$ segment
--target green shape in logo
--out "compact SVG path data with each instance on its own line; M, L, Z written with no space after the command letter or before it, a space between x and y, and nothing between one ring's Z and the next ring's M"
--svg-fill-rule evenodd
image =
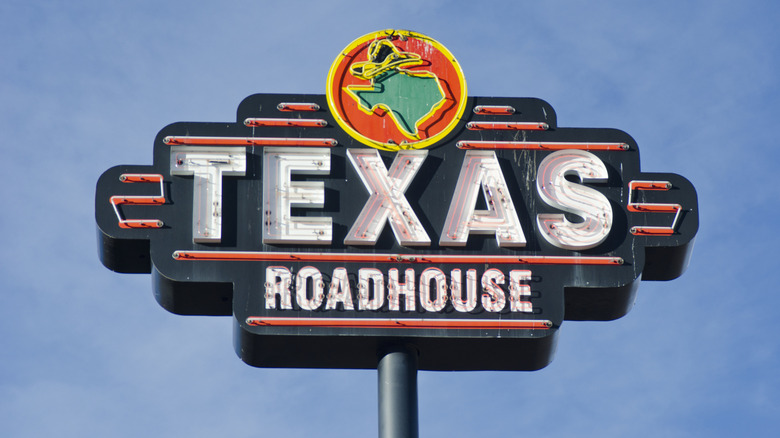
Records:
M445 100L445 95L436 76L427 72L421 72L413 75L401 70L391 70L374 77L370 86L348 86L347 91L355 97L362 109L369 113L378 108L382 108L389 113L399 129L411 138L418 138L418 126L435 112Z

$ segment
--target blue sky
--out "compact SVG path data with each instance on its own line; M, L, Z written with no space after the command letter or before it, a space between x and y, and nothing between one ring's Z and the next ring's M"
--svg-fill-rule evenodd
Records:
M691 265L682 277L670 282L643 282L633 311L613 322L564 322L556 355L552 365L538 372L419 372L420 435L426 437L492 436L689 437L773 436L780 425L780 343L777 336L780 298L771 276L780 266L776 258L780 155L775 129L780 111L780 6L771 1L623 1L360 2L350 1L304 2L66 1L6 0L0 6L0 134L3 244L0 248L0 435L12 437L157 436L213 437L217 436L352 437L376 435L376 371L260 369L247 366L233 353L231 318L185 317L169 314L154 301L149 275L119 275L104 268L98 260L93 205L95 184L101 172L117 164L152 164L152 142L159 129L175 121L234 121L237 104L250 93L324 93L327 70L338 52L358 36L385 28L413 29L440 40L462 63L471 96L538 97L555 107L560 127L614 127L630 133L640 145L643 171L679 173L692 181L698 192L701 223Z

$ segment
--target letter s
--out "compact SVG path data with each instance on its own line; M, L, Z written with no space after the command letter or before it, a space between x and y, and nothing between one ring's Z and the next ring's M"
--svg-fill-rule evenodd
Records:
M584 220L576 223L570 221L562 214L537 214L537 224L540 232L545 239L554 246L569 250L582 250L596 247L607 239L613 220L613 213L609 200L601 193L594 189L567 180L565 176L577 176L582 183L591 182L607 182L608 172L603 162L592 153L580 150L562 150L549 155L540 163L536 182L538 194L544 202L551 206L578 216Z

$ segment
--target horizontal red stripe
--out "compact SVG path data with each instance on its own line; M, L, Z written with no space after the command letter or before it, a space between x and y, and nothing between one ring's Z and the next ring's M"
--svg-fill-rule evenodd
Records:
M163 226L163 222L159 220L153 219L148 220L120 220L118 224L120 228L132 229L139 228L160 228Z
M630 231L632 235L659 236L663 236L670 235L674 234L674 229L670 227L632 227Z
M168 145L218 146L294 146L317 147L332 147L338 144L337 140L330 138L283 138L261 137L206 137L184 136L169 136L164 139L164 143Z
M288 103L284 102L277 105L277 109L280 111L309 111L307 112L318 111L321 107L315 103Z
M638 212L661 213L677 213L682 207L678 204L663 204L641 203L632 203L627 205L627 210L631 212Z
M550 127L546 123L540 122L470 122L465 126L470 130L546 130Z
M633 190L669 190L672 186L670 182L664 181L631 181L629 184L629 188Z
M628 145L624 143L598 143L576 142L534 142L512 141L470 141L464 140L456 143L457 147L463 149L486 149L490 150L495 149L500 149L537 150L564 150L568 149L606 151L624 151L629 149Z
M160 182L163 180L163 176L159 174L122 174L119 178L121 182L130 183L137 183Z
M110 202L114 205L157 205L165 203L165 198L161 196L124 196L118 195L110 198Z
M544 256L472 256L468 255L404 254L341 253L303 253L216 251L193 251L181 250L174 252L173 258L177 260L206 261L286 261L352 263L405 263L428 264L434 263L447 264L467 264L471 263L506 264L568 265L623 265L623 259L619 257Z
M245 321L250 326L300 327L351 328L395 328L428 329L524 329L549 330L552 326L552 322L548 320L522 320L500 319L493 320L475 319L397 319L391 318L385 319L363 318L316 318L250 317Z
M515 113L515 108L511 106L485 105L481 105L474 107L473 111L475 114L486 115L510 115Z
M327 121L320 119L302 119L280 118L247 118L244 122L245 126L256 127L313 127L318 128L327 126Z

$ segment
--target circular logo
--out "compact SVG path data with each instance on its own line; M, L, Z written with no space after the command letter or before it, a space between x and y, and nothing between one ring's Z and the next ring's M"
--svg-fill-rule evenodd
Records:
M430 37L410 31L389 29L365 35L350 43L333 62L327 78L327 100L331 111L339 125L354 138L367 145L382 150L421 149L432 145L450 133L460 120L466 106L467 94L465 79L459 64L445 47Z

